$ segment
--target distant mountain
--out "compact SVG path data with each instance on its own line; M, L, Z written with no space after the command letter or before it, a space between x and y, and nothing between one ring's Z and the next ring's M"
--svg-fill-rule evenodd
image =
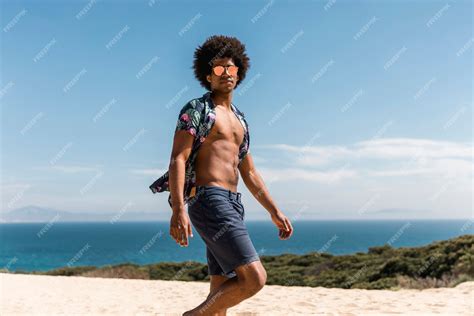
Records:
M0 222L7 223L23 223L32 222L36 223L59 222L108 222L113 221L117 222L126 221L152 221L163 220L163 214L159 212L154 213L136 212L127 211L121 212L120 211L107 213L93 212L69 212L31 205L15 209L7 213L0 214Z

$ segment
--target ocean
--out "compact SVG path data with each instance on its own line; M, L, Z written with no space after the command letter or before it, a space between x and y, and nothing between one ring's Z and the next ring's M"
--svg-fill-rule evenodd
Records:
M180 262L191 260L206 263L205 245L195 230L188 247L179 247L169 235L169 222L130 222L64 223L58 222L50 224L30 223L16 223L0 224L0 268L7 268L11 271L44 271L67 266L94 266L113 265L123 263L147 264L167 261ZM340 255L367 251L369 247L383 245L388 243L394 247L408 247L425 245L438 240L444 240L466 234L474 234L473 220L374 220L363 221L325 220L312 221L298 220L293 223L294 235L288 240L279 240L275 225L270 221L246 221L250 235L256 249L260 255L274 255L286 253L301 254L317 251Z

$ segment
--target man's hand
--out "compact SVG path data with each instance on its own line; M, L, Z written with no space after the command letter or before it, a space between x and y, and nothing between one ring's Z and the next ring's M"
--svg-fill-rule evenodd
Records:
M188 236L193 237L192 229L190 221L188 216L184 209L179 211L173 212L170 223L170 234L180 246L188 247Z
M271 218L279 230L279 238L283 240L287 239L291 236L293 232L293 228L290 221L282 212L279 211L274 214L271 215Z

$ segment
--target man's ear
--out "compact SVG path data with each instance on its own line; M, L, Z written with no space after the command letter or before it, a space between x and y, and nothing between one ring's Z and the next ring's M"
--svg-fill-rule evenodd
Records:
M207 75L206 78L208 82L211 82L211 76L209 75Z

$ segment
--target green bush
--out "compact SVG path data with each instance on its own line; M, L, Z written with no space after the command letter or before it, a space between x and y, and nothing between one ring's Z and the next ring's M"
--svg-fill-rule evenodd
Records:
M261 256L261 260L267 272L267 284L272 285L325 287L344 288L379 289L420 288L446 286L455 286L461 282L474 280L474 235L464 235L449 240L437 241L425 246L408 248L393 248L389 245L370 247L367 253L359 253L348 255L335 256L327 253L312 252L304 255L286 254L274 256ZM190 261L181 263L169 262L164 262L142 266L130 263L126 263L113 266L93 267L89 266L79 267L67 267L44 272L30 272L34 274L63 275L70 276L113 277L161 280L200 281L208 281L207 265L197 262Z

